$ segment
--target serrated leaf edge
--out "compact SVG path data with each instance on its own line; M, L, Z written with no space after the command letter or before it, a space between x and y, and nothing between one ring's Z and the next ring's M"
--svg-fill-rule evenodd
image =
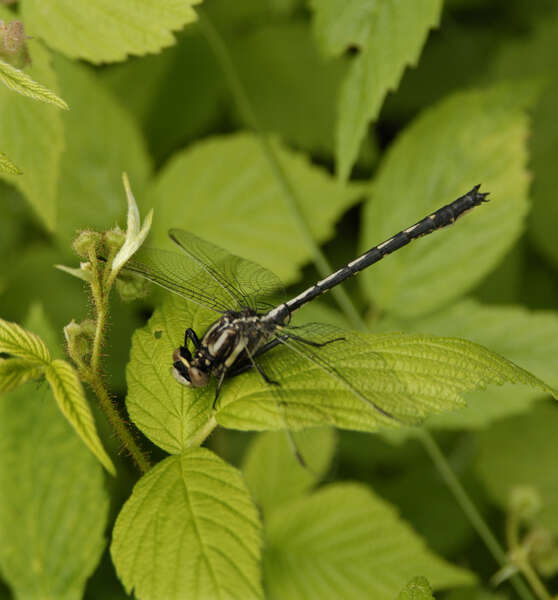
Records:
M0 173L11 175L19 175L24 174L4 153L0 152Z
M0 319L0 352L7 353L26 360L44 365L48 365L51 361L50 352L41 338L35 334L25 329L16 323L7 321Z
M67 361L57 359L45 368L45 376L50 386L56 401L62 413L89 449L112 475L116 475L116 470L112 461L106 452L98 435L93 416L80 381L74 368Z
M47 87L35 81L24 72L14 67L8 63L0 59L0 81L10 89L20 94L31 98L35 100L53 104L64 110L69 110L68 104Z

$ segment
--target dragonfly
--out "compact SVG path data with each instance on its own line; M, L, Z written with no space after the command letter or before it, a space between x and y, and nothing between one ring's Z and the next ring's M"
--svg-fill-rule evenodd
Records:
M203 388L213 379L217 379L213 406L215 410L223 384L227 379L254 369L271 388L279 389L282 383L269 375L260 363L260 357L279 345L286 348L326 373L372 408L383 420L396 418L389 411L368 395L331 360L320 354L320 348L333 343L342 344L346 339L342 334L324 340L323 329L317 324L298 326L291 325L292 314L344 281L418 238L450 225L467 212L487 201L488 193L481 193L477 184L470 191L367 251L287 301L273 302L282 286L278 278L262 266L230 253L192 233L179 229L169 229L169 237L181 249L181 253L155 249L140 251L125 267L126 271L140 276L188 300L213 311L220 316L199 336L191 327L185 329L183 344L173 351L171 372L178 383L191 388Z

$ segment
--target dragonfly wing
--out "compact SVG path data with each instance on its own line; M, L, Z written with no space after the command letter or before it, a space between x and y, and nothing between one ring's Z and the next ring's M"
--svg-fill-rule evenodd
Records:
M280 383L280 373L272 365L266 365L265 372L253 354L248 353L248 361L256 371L258 371L268 388L270 395L274 402L275 407L271 409L276 415L283 426L290 447L294 455L301 466L306 467L307 465L306 460L295 437L294 432L301 428L289 420L288 401L288 391L283 388Z
M383 370L384 365L381 356L375 352L364 336L321 323L310 323L299 327L291 327L279 328L275 336L278 343L291 351L291 355L296 355L299 361L317 369L316 378L320 379L333 390L344 391L361 400L365 406L374 411L379 424L387 425L401 422L399 418L382 406L385 400L385 395L374 388L370 383L374 362L377 363L376 368ZM363 361L370 367L365 375L358 364Z
M217 312L222 313L229 309L231 304L229 296L223 292L222 288L212 279L195 263L182 254L156 249L145 248L139 251L132 260L128 261L123 269L124 272L136 274L188 300Z
M221 296L229 298L229 306L234 305L239 308L247 306L257 309L261 307L270 308L269 301L282 291L282 285L278 277L268 270L256 263L229 253L223 249L198 237L192 233L179 229L170 229L169 236L199 268L203 270L212 281L222 289Z

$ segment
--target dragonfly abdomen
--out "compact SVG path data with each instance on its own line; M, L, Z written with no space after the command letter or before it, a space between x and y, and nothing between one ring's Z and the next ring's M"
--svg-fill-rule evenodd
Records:
M306 290L285 304L287 310L291 313L321 294L338 285L346 279L380 260L385 256L406 245L413 240L452 224L459 217L480 204L487 201L487 194L478 192L480 186L477 185L471 190L451 203L443 207L411 226L399 232L387 240L372 248L335 272Z

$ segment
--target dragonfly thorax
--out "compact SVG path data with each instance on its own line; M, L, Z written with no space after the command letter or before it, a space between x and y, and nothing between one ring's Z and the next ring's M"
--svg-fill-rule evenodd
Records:
M228 311L208 328L200 341L191 329L186 330L184 345L176 349L173 354L173 375L181 384L193 387L203 387L207 385L212 375L221 377L232 367L242 361L246 361L268 337L265 330L269 328L268 324L262 322L261 316L253 309L247 308L241 311ZM195 345L192 353L188 347L188 339Z

